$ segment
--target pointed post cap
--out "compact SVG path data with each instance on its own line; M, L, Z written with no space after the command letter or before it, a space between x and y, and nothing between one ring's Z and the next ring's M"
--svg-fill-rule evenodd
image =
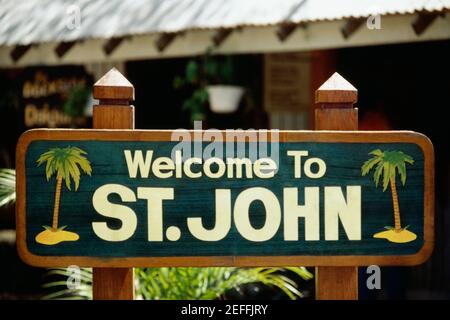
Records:
M339 74L336 72L315 91L315 103L325 103L348 104L354 104L357 100L357 89L350 83Z
M130 101L134 100L134 86L115 68L113 68L108 72L94 84L93 95L94 99L105 100Z

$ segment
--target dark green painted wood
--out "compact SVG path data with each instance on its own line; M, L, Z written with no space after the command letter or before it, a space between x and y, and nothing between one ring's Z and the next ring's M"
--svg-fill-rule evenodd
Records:
M55 256L117 257L188 256L244 256L311 255L315 256L340 255L408 255L417 253L424 245L424 155L417 145L410 143L308 143L280 142L280 169L273 179L211 179L204 177L200 179L154 179L129 179L123 149L140 150L151 149L155 151L154 157L169 155L176 142L63 141L32 141L26 153L26 196L27 246L30 252L37 255ZM186 223L187 217L197 216L203 217L207 227L213 227L215 212L214 188L231 188L233 202L240 191L255 186L268 188L277 195L282 207L282 187L299 187L299 203L303 200L302 188L306 186L321 186L321 241L305 241L303 237L303 221L299 219L299 241L283 241L283 221L277 234L269 241L257 243L246 240L237 231L234 225L225 239L217 242L202 242L190 235ZM175 187L175 200L164 202L164 230L173 224L181 229L181 239L175 242L165 239L160 243L147 241L147 216L146 199L129 205L138 215L138 228L133 237L123 242L106 242L96 236L91 227L92 221L107 221L110 226L119 226L117 220L104 218L95 212L91 201L94 190L107 183L117 183L125 185L135 191L137 187ZM36 161L40 155L52 147L76 146L86 151L93 168L92 178L83 174L78 192L68 191L63 185L59 223L78 233L81 238L75 242L65 242L52 246L36 243L35 237L42 229L42 225L51 225L55 184L55 177L46 182L44 166L37 167ZM368 152L378 148L385 150L400 150L412 156L416 162L407 168L407 183L404 188L397 179L403 227L409 225L409 229L419 237L410 243L397 244L381 239L374 239L372 235L394 224L391 193L375 187L371 174L362 178L360 170L361 166L368 158ZM348 241L341 226L339 241L324 241L323 220L323 186L362 185L362 241ZM322 179L294 178L293 169L293 157L286 157L286 150L308 150L310 155L322 158L327 163L327 173ZM264 224L265 213L261 205L255 203L251 208L252 225L256 228ZM117 202L119 198L112 195L111 201Z

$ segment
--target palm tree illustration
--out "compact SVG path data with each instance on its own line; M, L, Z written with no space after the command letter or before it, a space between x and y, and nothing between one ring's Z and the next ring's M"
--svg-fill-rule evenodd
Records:
M71 191L72 187L72 180L74 187L74 191L77 191L80 183L80 179L81 171L90 176L92 172L92 169L89 160L84 156L88 153L78 148L69 146L64 148L53 148L41 155L37 161L38 166L45 164L46 179L49 181L53 175L56 175L56 185L54 201L52 224L51 226L43 226L45 230L39 233L35 238L36 242L47 245L53 245L65 241L78 241L79 235L73 232L65 231L66 226L58 227L59 220L62 185L63 179L68 190Z
M405 186L407 178L406 165L413 165L414 159L410 156L400 151L383 151L379 149L375 149L368 154L373 156L364 163L361 168L362 177L366 175L373 169L374 169L373 179L377 188L380 183L381 178L383 191L384 193L390 185L394 215L394 227L384 227L388 230L374 234L374 238L382 238L395 243L404 243L413 241L417 238L416 234L406 229L409 227L402 228L398 195L397 190L397 174L398 172L402 186Z

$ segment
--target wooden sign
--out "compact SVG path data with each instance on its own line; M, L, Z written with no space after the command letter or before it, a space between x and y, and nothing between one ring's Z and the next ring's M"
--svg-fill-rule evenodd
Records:
M407 265L419 264L430 256L433 246L434 184L434 160L432 144L425 136L411 132L344 132L282 131L277 135L243 131L236 133L231 143L225 131L198 131L194 132L121 130L31 130L21 136L17 148L17 242L20 255L29 264L40 266L66 266L71 264L98 267L166 266L277 266L295 265L318 266ZM250 134L258 134L258 143L246 138Z
M90 88L92 81L92 77L86 72L85 68L78 66L42 67L25 68L20 77L21 95L20 103L23 114L23 126L28 129L39 127L47 127L51 128L66 127L86 127L88 124L88 118L85 111L87 102L89 104Z

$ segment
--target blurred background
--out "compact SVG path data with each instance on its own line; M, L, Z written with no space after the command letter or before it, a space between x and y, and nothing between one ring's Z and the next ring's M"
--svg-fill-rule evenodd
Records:
M360 268L360 299L450 299L450 211L449 207L450 131L447 114L450 98L450 0L444 0L160 0L0 0L0 168L15 168L15 143L22 132L36 127L89 128L92 124L92 84L114 66L135 86L136 129L160 129L191 128L194 120L203 120L203 128L259 128L304 130L314 128L314 91L336 71L357 88L360 130L413 130L426 134L434 144L436 156L436 246L432 257L424 266L382 268L382 290L368 290L365 285L367 276L364 268ZM15 248L14 171L3 170L0 179L0 299L37 299L49 294L49 280L48 270L25 266L18 257ZM247 280L238 285L229 284L204 298L289 298L283 289L263 286L258 275L246 273ZM314 269L300 269L275 271L288 275L307 299L314 299ZM171 279L199 278L199 270L169 270ZM145 280L167 271L138 269L141 286L149 285ZM214 275L221 281L240 271L230 269ZM79 295L88 299L90 294L65 292L54 297ZM50 276L66 277L63 270L54 270ZM86 270L86 288L91 274ZM142 299L159 297L141 294Z

